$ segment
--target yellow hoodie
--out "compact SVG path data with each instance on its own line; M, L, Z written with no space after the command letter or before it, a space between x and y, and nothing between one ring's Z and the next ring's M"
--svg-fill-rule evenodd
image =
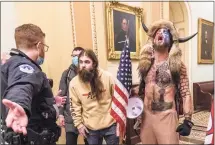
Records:
M110 114L112 100L114 85L114 81L111 74L106 71L99 69L99 76L104 86L104 91L102 95L102 97L98 102L96 98L97 97L91 98L91 88L89 83L83 83L78 75L71 80L69 87L69 91L71 102L71 114L74 121L74 124L78 129L82 127L83 125L92 130L98 130L106 128L111 126L115 121Z

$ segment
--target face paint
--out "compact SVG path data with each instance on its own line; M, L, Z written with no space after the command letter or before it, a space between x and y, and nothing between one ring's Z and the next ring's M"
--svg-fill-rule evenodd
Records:
M155 35L154 39L154 43L155 49L159 50L163 50L167 48L169 49L170 43L171 43L170 36L170 31L169 33L168 29L162 28L158 30Z

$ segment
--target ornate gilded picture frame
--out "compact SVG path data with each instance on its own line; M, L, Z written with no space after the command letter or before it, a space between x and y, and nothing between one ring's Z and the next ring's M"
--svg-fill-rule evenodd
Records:
M120 59L120 55L125 45L125 42L129 46L131 54L131 59L139 59L140 44L141 34L141 20L143 9L141 8L134 7L119 3L120 2L106 2L106 19L107 37L108 59L112 59L112 60L116 59Z
M214 62L214 23L204 19L200 18L198 20L198 63L201 64L213 64Z

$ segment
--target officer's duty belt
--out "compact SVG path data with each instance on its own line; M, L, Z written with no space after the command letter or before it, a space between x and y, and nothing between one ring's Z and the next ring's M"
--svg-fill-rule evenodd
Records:
M5 137L5 142L6 140L9 144L18 145L23 145L28 144L33 145L38 144L43 145L55 143L57 142L61 134L61 129L59 128L56 129L58 130L54 133L47 130L46 129L39 133L36 132L31 129L27 128L27 136L23 136L22 134L13 133L10 135L6 135L11 133L9 132L5 132L4 139Z

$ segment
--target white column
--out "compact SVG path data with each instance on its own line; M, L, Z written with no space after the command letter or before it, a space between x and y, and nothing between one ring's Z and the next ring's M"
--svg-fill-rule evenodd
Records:
M1 52L8 52L11 48L15 48L16 47L15 42L14 36L15 28L17 23L15 9L15 3L13 2L1 2Z

